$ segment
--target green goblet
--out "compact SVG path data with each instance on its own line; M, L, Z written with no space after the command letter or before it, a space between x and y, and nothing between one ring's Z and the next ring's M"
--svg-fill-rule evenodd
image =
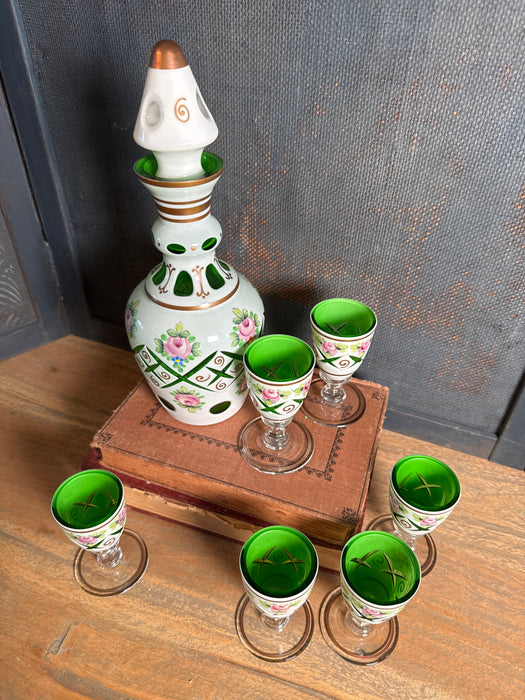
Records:
M391 473L389 492L390 513L378 517L369 524L368 529L374 530L378 529L392 532L406 542L416 554L421 565L422 576L427 575L435 566L437 555L436 545L430 533L447 518L460 500L461 490L458 478L450 467L438 459L422 455L412 455L404 458L397 462Z
M243 427L238 442L240 453L245 461L257 470L267 473L280 474L296 471L305 465L312 456L314 448L312 435L304 424L293 419L308 393L315 365L315 359L312 349L303 341L295 337L286 335L269 335L258 338L247 349L244 355L245 375L251 398L260 415Z
M325 597L320 610L320 625L323 636L328 645L343 658L356 664L369 665L386 659L394 651L399 635L397 615L415 595L420 585L421 574L418 560L408 545L394 535L378 531L366 531L355 535L346 543L341 556L341 587L334 589Z
M284 661L295 657L305 649L312 636L314 625L312 609L307 599L313 587L318 571L318 558L315 548L307 537L296 529L284 526L271 526L260 530L250 537L242 548L240 556L240 569L245 592L239 602L236 612L236 630L243 645L253 654L267 661Z
M319 378L313 381L309 394L304 404L304 410L309 418L322 425L333 427L342 427L355 421L363 414L365 407L365 398L357 386L348 383L355 371L359 368L369 349L377 324L374 312L362 303L351 299L335 298L319 302L311 311L311 328L313 345L319 369Z
M53 517L66 536L79 547L74 560L74 576L83 589L94 595L109 596L124 592L137 583L145 572L148 561L147 547L140 536L130 530L125 530L126 509L123 485L116 475L101 469L91 469L74 474L62 483L53 495L51 509Z

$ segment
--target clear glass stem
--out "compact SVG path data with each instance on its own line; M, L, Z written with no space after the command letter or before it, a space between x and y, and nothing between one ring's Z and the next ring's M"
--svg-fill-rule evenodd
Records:
M263 441L266 447L273 450L279 450L284 448L288 443L290 438L288 433L286 430L286 426L291 422L291 418L284 421L273 421L265 417L262 417L262 421L268 428L263 437Z
M122 551L119 545L117 544L111 548L97 553L97 560L102 567L106 568L110 568L118 566L122 558Z
M320 375L324 383L324 385L321 391L321 395L324 403L335 405L341 403L346 397L346 393L343 387L346 379L341 379L340 381L336 381L321 370Z
M367 655L368 653L366 646L366 641L370 633L372 627L371 623L356 616L352 611L348 610L345 616L345 622L354 640L354 653L362 655Z
M411 532L400 528L394 517L393 520L393 524L394 534L401 539L414 551L416 546L417 536Z
M289 617L287 615L286 617L274 618L268 616L264 613L261 613L261 618L265 625L278 632L280 632L287 625L289 621Z

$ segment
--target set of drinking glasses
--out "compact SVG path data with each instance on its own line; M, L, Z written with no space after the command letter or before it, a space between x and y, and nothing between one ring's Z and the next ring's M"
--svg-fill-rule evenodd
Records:
M342 551L340 563L340 585L326 596L319 611L320 629L327 644L344 659L366 666L386 659L394 650L400 632L396 616L418 592L421 578L435 566L436 548L430 532L448 517L459 500L461 487L451 467L432 457L414 454L399 461L392 470L389 491L390 513L373 521L366 530L349 539ZM297 337L282 335L260 337L247 348L244 361L250 394L261 415L244 426L238 443L245 460L258 470L270 473L287 473L302 468L313 454L313 442L309 429L292 418L301 405L312 420L328 426L344 426L358 419L364 411L364 398L358 388L346 384L367 352L377 322L372 311L358 301L332 298L315 306L311 314L313 349ZM266 661L284 661L295 657L307 647L314 631L314 617L308 598L318 575L319 559L313 543L295 528L277 525L257 530L242 547L239 565L245 591L236 609L235 622L239 638L250 652ZM67 536L79 547L74 559L74 575L83 589L93 595L110 596L125 592L142 578L148 563L148 550L140 535L125 528L126 512L124 488L117 476L100 468L75 473L60 485L52 498L52 516ZM319 365L320 379L312 381L316 358Z
M319 612L320 628L326 643L344 659L364 666L385 660L395 648L399 634L397 615L417 593L421 579L434 566L429 554L421 567L417 554L417 545L422 538L433 543L429 550L435 558L435 546L429 533L448 517L460 499L460 485L454 472L444 463L432 457L413 455L400 460L393 468L390 481L390 514L372 522L368 529L349 539L342 551L340 562L340 585L325 597ZM267 661L283 661L294 658L307 647L314 631L314 616L308 599L318 574L319 560L315 547L305 535L294 528L278 525L264 528L253 534L242 547L239 565L245 591L236 609L235 622L239 638L251 653ZM75 577L84 590L97 596L112 596L128 590L140 580L148 564L147 548L141 537L125 527L126 511L123 485L116 475L101 469L93 469L74 474L59 486L52 499L52 514L63 531L79 548L74 559Z
M446 464L432 457L413 454L401 460L392 469L390 481L390 513L370 523L368 529L353 536L343 547L340 560L340 584L324 598L319 613L320 630L327 644L342 658L360 665L370 665L388 658L396 646L399 635L398 614L417 593L422 577L431 571L435 558L435 545L429 533L448 517L460 499L460 486L456 475ZM316 580L319 563L314 545L304 534L290 527L272 526L260 530L250 537L240 551L240 568L245 592L236 609L236 625L238 636L249 651L267 661L284 661L295 657L305 649L313 634L314 618L308 598ZM421 566L417 549L423 537L430 552Z
M300 469L311 459L314 449L313 438L307 426L293 418L300 409L314 422L328 427L343 427L357 420L365 411L365 399L358 387L348 382L367 354L376 328L376 318L374 312L364 304L354 300L337 298L323 301L313 307L310 316L313 349L301 339L287 335L271 335L260 337L249 345L244 355L245 374L251 398L259 414L244 427L239 436L239 449L244 460L257 470L272 474L289 473ZM316 360L319 368L319 377L313 378Z
M436 558L435 544L429 533L448 516L459 500L460 489L457 477L447 465L431 457L416 455L405 458L395 465L390 480L390 513L374 520L367 530L352 537L343 548L340 563L340 585L325 597L319 613L321 632L328 645L344 659L363 665L373 664L386 659L396 646L399 633L397 615L416 594L422 577L433 568ZM273 335L260 337L247 348L244 359L247 382L252 400L259 414L244 427L239 438L240 453L248 464L260 471L272 474L290 473L303 467L312 457L314 446L309 427L293 418L300 408L313 422L330 427L344 427L359 419L365 410L365 398L357 386L348 383L369 349L377 324L374 312L360 301L338 298L323 301L314 306L310 315L313 352L308 344L293 336ZM267 661L284 661L295 657L305 649L313 634L314 618L308 598L316 580L319 563L314 545L304 534L290 527L272 526L256 532L243 546L240 557L240 568L245 592L236 609L236 627L239 638L251 653ZM319 378L313 379L316 360L319 368Z

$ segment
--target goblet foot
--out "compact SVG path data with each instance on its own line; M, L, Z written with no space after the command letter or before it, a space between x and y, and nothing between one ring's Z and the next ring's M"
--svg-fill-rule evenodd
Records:
M300 608L287 618L274 621L278 624L265 624L266 620L274 622L271 618L263 619L263 615L251 602L246 593L240 600L236 609L235 622L237 633L243 645L255 656L266 661L279 662L288 660L296 657L306 648L312 637L314 626L314 617L309 601L305 602Z
M119 544L120 554L105 564L100 562L94 550L79 549L74 559L74 574L77 581L84 590L93 595L106 597L116 595L127 591L141 579L147 567L148 561L148 553L146 545L140 536L128 529L123 531Z
M422 577L428 574L434 568L437 558L437 552L435 543L430 533L414 538L415 544L413 550L420 564ZM399 537L399 535L394 526L393 519L390 514L385 514L376 518L368 524L366 530L379 530L391 533Z
M352 616L343 598L340 586L328 593L322 603L320 610L320 626L323 637L330 648L340 656L346 660L359 665L370 665L383 661L391 655L397 643L399 635L399 626L396 616L381 623L370 624L365 628L360 630L358 625L352 622Z
M318 377L312 381L306 398L303 403L303 408L308 418L321 425L332 427L343 427L357 421L364 412L366 404L364 396L358 387L351 383L344 384L344 398L337 402L326 401L322 394L325 385L322 379Z
M259 416L246 424L239 435L238 446L242 457L249 465L261 472L272 474L283 474L299 470L311 459L314 449L313 438L308 428L298 421L293 420L285 427L288 439L282 448L278 449L272 448L266 439L268 428Z

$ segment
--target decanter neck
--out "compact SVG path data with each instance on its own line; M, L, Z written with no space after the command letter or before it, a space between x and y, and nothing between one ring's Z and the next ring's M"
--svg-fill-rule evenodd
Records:
M152 228L154 246L163 254L163 262L155 267L146 278L146 293L156 303L169 308L180 309L207 308L224 302L236 292L239 285L239 279L236 272L216 257L216 250L223 238L220 223L210 213L212 191L222 172L222 160L212 154L204 153L202 161L205 176L195 180L165 180L156 176L156 160L153 155L142 159L135 165L135 171L141 182L153 196L159 215Z

